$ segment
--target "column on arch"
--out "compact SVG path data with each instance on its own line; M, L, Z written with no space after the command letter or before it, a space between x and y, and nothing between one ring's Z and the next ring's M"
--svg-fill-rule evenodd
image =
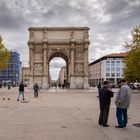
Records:
M30 70L30 75L29 84L29 88L32 88L34 83L32 82L34 82L33 75L34 75L33 71L34 67L33 69L34 57L33 53L34 55L33 50L33 44L30 44L29 47L29 56L30 62L29 60Z
M44 43L43 48L43 79L42 88L43 88L47 89L48 87L48 63L47 50L47 45L48 44Z
M74 43L72 43L71 46L71 53L70 51L71 55L71 61L70 68L71 66L70 71L70 88L75 88L75 84L74 80L75 82L74 75L74 46L75 48Z
M89 70L88 61L88 44L85 44L84 47L84 88L89 88L88 77L89 79L88 75L89 77L89 73L88 68Z

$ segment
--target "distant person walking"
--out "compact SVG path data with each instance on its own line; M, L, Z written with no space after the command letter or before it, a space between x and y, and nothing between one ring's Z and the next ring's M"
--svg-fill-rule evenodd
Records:
M22 80L19 86L19 94L17 100L18 102L20 97L22 94L22 99L25 100L24 95L24 85Z
M38 93L39 87L37 83L35 83L33 88L34 90L34 96L35 98L38 97Z
M108 123L107 125L109 112L110 107L111 97L113 97L114 93L110 90L109 89L109 83L108 81L104 81L103 83L103 87L99 90L99 96L100 110L99 121L99 125L102 125L104 127L109 127Z
M99 81L97 88L98 86L98 93L101 88L101 83Z
M131 96L132 92L130 88L127 84L125 80L124 79L118 82L118 86L120 87L120 91L119 89L115 102L116 106L116 115L118 124L119 125L114 127L118 128L122 128L126 127L128 120L127 109L129 108L130 104Z

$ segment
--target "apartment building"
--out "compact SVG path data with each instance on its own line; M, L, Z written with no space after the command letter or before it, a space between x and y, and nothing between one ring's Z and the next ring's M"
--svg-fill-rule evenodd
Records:
M101 83L106 80L107 80L111 83L109 84L116 84L118 80L122 79L123 77L124 79L124 69L125 65L124 62L124 58L125 58L127 54L125 53L114 53L107 55L100 58L89 64L89 82L90 86L97 86L100 81Z

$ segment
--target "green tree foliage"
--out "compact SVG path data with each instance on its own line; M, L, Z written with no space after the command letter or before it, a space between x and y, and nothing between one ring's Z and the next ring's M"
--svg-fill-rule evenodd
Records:
M0 35L0 73L4 68L5 70L8 66L9 56L9 52L7 48L5 48L2 40L2 38Z
M125 73L125 77L129 82L133 82L137 81L140 82L140 24L139 26L135 26L132 30L131 34L132 36L132 40L128 45L127 41L125 46L128 50L127 57L125 59L125 63L126 65L124 73Z

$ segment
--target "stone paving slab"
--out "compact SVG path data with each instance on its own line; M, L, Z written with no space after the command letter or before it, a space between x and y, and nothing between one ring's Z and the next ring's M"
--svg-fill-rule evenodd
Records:
M61 140L140 140L140 128L133 126L133 123L140 123L140 118L139 120L140 112L140 95L135 93L132 97L132 101L131 106L128 113L130 118L128 124L127 128L121 129L116 129L114 126L116 125L115 108L114 102L115 96L113 99L111 105L109 118L109 122L110 128L104 128L98 125L99 105L97 95L97 90L93 89L89 92L85 90L77 91L69 90L69 92L65 91L53 92L42 90L40 91L39 98L34 98L33 91L26 88L25 92L25 96L27 103L22 103L22 100L19 102L16 101L18 90L19 89L15 88L10 90L4 89L0 89L0 134L0 140ZM7 100L8 97L11 100ZM5 100L2 99L5 98Z

